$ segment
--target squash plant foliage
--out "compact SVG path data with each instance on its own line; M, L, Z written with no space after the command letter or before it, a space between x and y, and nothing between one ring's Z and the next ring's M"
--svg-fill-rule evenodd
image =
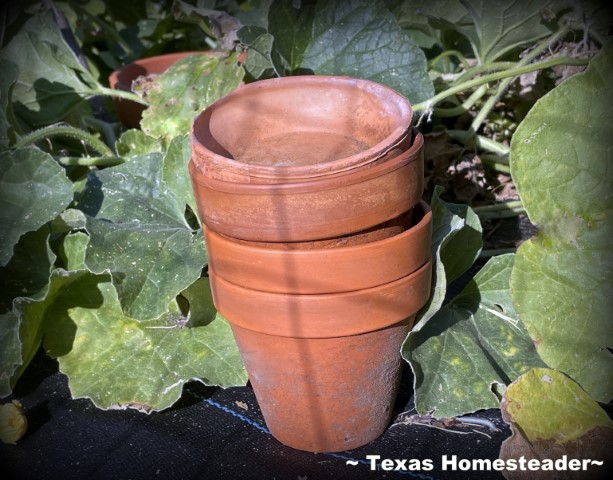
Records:
M613 397L611 339L606 307L612 267L609 225L605 221L612 209L608 102L613 66L602 27L605 11L597 1L569 7L560 2L467 0L419 2L392 0L197 2L135 2L130 9L116 1L55 2L75 36L70 42L61 33L54 13L35 3L14 16L3 32L0 66L0 393L7 396L40 347L57 360L74 397L88 397L100 408L134 408L149 412L167 408L180 397L184 383L193 380L220 386L245 385L247 377L227 322L215 312L204 270L208 259L187 173L190 123L200 110L246 81L297 74L349 75L388 84L411 100L420 126L472 111L472 123L464 130L447 132L461 143L471 144L510 167L525 209L540 232L515 253L492 257L456 298L446 300L447 286L470 268L482 249L480 217L468 206L445 202L437 189L431 200L434 216L433 256L436 262L432 296L400 352L413 368L417 412L445 418L499 405L507 386L533 369L555 368L587 391L587 402L607 402ZM508 142L497 142L481 134L497 114L496 105L516 76L564 65L586 66L587 70L561 83L536 103ZM217 55L188 57L152 80L152 92L112 92L104 80L110 70L137 58L173 50L219 49ZM114 117L111 95L147 104L140 129L124 131ZM550 45L578 35L587 43L569 53L549 54ZM603 47L595 57L587 44ZM185 94L189 85L198 95Z

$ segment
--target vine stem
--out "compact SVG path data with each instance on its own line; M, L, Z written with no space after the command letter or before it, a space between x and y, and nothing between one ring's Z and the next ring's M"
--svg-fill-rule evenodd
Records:
M473 132L477 132L481 125L495 106L513 80L513 76L508 78L503 79L498 86L496 92L486 102L473 120L470 128ZM518 68L526 65L536 58L552 44L565 35L569 30L568 26L563 28L538 44L517 63Z
M590 59L578 59L565 56L548 59L549 60L490 74L462 83L437 94L428 100L417 104L413 106L413 111L420 112L431 109L436 104L450 96L465 90L489 83L495 81L528 73L539 70L559 65L587 65Z
M434 112L436 116L441 118L446 117L453 117L458 116L466 112L486 93L487 89L485 85L482 85L472 93L469 98L465 100L462 104L455 107L449 108L435 108Z
M109 157L115 156L115 154L109 147L96 137L81 129L66 125L51 125L34 131L21 138L15 143L14 148L21 148L35 143L45 138L55 136L62 136L71 137L81 141L89 146L104 156Z
M125 159L115 156L104 156L100 157L60 157L56 159L61 164L65 166L87 166L106 167L119 165L125 163Z
M499 172L504 172L502 173L510 174L510 168L508 164L508 160L505 158L501 158L495 155L482 154L480 157L481 161L489 166L493 169Z
M525 212L525 209L521 200L513 201L478 207L474 207L473 211L478 215L481 220L485 219L504 218L513 217Z
M503 144L487 137L480 135L472 135L470 131L466 130L446 130L447 134L452 138L465 144L469 139L474 138L475 146L482 149L501 156L505 156L509 154L510 148Z
M100 85L94 90L92 90L92 93L97 94L106 95L132 101L140 104L146 106L150 106L147 102L140 97L134 93L118 89L114 89L106 87Z
M456 50L446 50L437 56L428 63L432 67L438 63L441 60L450 56L456 57L463 65L465 70L469 70L470 66L468 62L462 53Z

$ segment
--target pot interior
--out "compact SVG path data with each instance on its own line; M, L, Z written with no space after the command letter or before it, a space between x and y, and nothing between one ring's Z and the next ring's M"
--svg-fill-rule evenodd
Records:
M382 143L382 149L386 148L385 142L397 142L409 130L411 115L410 104L393 90L371 82L343 77L293 76L289 81L270 81L256 82L236 91L207 109L194 123L194 134L203 146L214 153L247 165L267 167L295 167L324 164L336 160L356 156Z

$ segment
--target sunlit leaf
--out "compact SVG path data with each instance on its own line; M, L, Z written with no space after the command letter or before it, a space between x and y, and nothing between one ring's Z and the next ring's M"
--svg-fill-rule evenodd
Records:
M606 402L613 398L613 354L607 349L613 347L613 331L610 324L610 300L613 294L613 232L610 220L613 210L613 171L611 167L613 144L609 126L613 120L610 105L613 101L613 91L609 80L613 75L613 62L610 49L606 47L590 64L586 72L570 78L538 101L518 128L511 143L511 171L522 201L531 220L539 229L537 236L519 248L512 278L513 299L519 316L528 329L540 355L549 366L567 373L598 401Z

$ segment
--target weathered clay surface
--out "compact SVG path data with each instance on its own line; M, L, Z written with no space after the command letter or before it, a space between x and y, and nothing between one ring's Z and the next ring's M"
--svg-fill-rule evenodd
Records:
M219 234L205 227L205 235L210 267L221 277L234 284L257 290L272 292L305 294L334 293L364 289L391 282L412 273L423 265L430 258L431 242L431 211L425 202L420 202L412 211L367 231L332 239L307 242L285 243L265 243L242 241ZM416 221L411 221L413 215Z
M324 239L361 231L394 218L412 209L419 201L423 192L423 136L415 130L413 143L408 150L368 168L357 169L322 177L306 182L287 182L278 185L235 183L208 177L197 168L193 156L189 169L200 217L206 226L220 233L239 239L266 242L294 242Z

